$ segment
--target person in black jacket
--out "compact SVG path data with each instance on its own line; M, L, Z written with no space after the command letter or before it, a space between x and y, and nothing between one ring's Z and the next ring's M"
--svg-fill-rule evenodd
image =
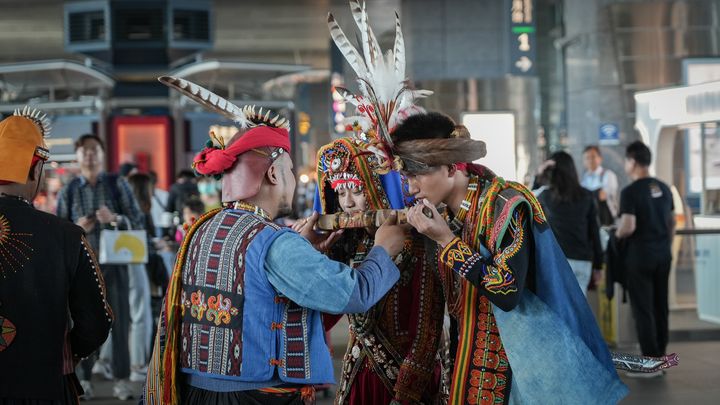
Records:
M539 193L538 197L552 230L572 269L584 294L586 294L593 269L601 269L602 261L602 250L600 242L596 207L592 193L581 186L579 182L574 162L571 156L565 152L555 152L551 157L544 176L549 184Z
M81 227L53 215L36 210L30 202L35 198L42 175L44 162L50 157L42 136L47 134L46 122L38 118L38 113L26 111L0 121L0 365L0 405L35 404L41 405L76 404L82 391L74 372L74 365L81 359L96 350L107 337L113 320L112 312L105 298L105 285L93 253Z

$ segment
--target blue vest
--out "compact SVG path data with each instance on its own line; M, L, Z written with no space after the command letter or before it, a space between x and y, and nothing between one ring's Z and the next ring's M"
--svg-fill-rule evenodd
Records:
M301 307L281 295L269 282L264 268L265 258L273 241L284 232L290 232L256 215L237 210L223 210L199 227L189 245L186 259L182 269L182 311L180 365L184 373L242 382L265 382L278 378L287 383L310 384L334 383L332 363L319 312Z

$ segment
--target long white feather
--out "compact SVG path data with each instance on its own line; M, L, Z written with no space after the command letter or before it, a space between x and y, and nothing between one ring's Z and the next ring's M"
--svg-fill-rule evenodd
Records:
M405 72L406 68L405 53L404 39L401 28L399 16L397 12L395 14L396 19L395 34L395 40L393 49L394 59L394 66L396 74L401 77L402 77L404 81L406 77Z
M341 51L350 65L358 76L359 77L366 77L368 73L364 62L363 61L362 57L355 47L351 44L341 28L335 20L333 15L329 13L328 16L327 21L331 37L340 51Z
M252 125L241 108L220 96L194 83L183 79L170 76L162 76L157 79L167 86L173 88L207 108L221 114L234 121L242 128L246 128Z
M407 88L405 52L405 46L400 23L399 14L395 13L395 39L393 48L384 55L374 34L369 24L367 11L364 5L355 0L349 1L352 14L360 34L359 42L362 49L362 54L351 44L333 17L329 15L328 22L333 40L356 72L362 100L342 88L341 94L344 99L356 105L361 104L369 104L373 106L377 120L378 135L389 145L393 145L388 132L402 119L420 109L413 105L414 100L433 93L425 90L411 90Z
M367 12L364 3L362 6L356 1L351 0L350 3L351 12L360 32L363 37L362 42L366 63L372 66L374 66L383 61L378 61L382 56L382 51L372 29L369 24Z

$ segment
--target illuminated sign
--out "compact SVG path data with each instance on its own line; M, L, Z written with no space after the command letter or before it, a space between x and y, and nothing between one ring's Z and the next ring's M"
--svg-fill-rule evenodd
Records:
M484 141L486 145L487 155L475 162L486 166L493 170L497 175L509 180L518 180L516 144L515 139L515 118L513 113L509 112L485 113L468 113L462 114L461 121L471 134L471 139Z
M518 75L534 75L535 71L535 39L534 0L507 0L510 21L509 62L509 70L511 74Z

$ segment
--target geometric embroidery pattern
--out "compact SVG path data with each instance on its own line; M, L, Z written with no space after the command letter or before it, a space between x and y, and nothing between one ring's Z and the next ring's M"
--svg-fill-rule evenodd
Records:
M181 293L182 313L180 367L223 376L241 376L242 358L243 307L245 298L245 272L246 262L244 254L256 234L268 225L253 215L249 215L229 210L223 210L197 230L189 247L182 274L183 280L183 289Z
M299 306L290 300L286 305L286 309L284 315L284 334L286 357L287 361L284 371L286 376L291 378L306 379L311 377L310 372L308 340L308 316L307 309Z
M6 217L0 214L0 274L3 278L7 277L7 272L11 271L15 272L22 268L30 259L33 249L29 244L29 240L33 235L29 233L15 233L11 231L10 224Z
M463 242L460 238L456 237L451 243L447 245L442 254L441 258L448 267L453 268L461 277L466 277L468 272L478 264L485 267L482 261L482 256L473 252L467 244ZM484 268L481 270L484 272Z
M0 316L0 352L4 351L11 344L14 339L16 334L16 330L15 325L6 318Z

